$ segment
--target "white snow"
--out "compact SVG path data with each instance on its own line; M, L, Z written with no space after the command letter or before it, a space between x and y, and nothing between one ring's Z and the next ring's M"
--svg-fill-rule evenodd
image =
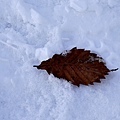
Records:
M64 50L68 50L74 47L89 49L103 57L107 64L108 68L120 68L120 20L120 0L0 0L0 120L120 120L120 70L110 73L102 83L88 86L81 85L79 88L62 79L55 78L53 75L48 75L46 71L33 68L33 65L38 65L40 62L49 58L54 54L63 52Z

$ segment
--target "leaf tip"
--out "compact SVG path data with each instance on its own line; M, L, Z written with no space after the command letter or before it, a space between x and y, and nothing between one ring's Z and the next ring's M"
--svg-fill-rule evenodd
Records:
M110 71L114 72L112 71L116 71L120 68L115 68L117 69L111 69Z

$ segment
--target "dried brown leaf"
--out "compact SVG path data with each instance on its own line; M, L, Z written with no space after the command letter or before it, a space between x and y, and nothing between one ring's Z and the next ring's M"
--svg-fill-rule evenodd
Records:
M115 71L118 69L115 69L109 70L106 66L101 57L97 56L98 55L94 53L90 53L90 50L78 49L76 47L72 49L69 52L65 53L57 54L53 55L53 57L47 60L42 62L39 66L33 66L38 68L36 69L45 69L48 73L48 74L52 73L55 77L62 78L66 80L71 82L73 84L79 86L81 84L87 85L92 84L94 83L92 82L96 82L100 83L101 82L100 79L105 79L105 75L109 75L107 74L111 71Z

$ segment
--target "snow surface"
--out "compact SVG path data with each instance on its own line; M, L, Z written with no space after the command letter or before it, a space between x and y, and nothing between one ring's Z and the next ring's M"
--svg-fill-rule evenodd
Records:
M35 64L40 64L40 62L49 58L54 54L63 52L64 50L68 50L74 47L89 49L103 57L107 64L108 68L120 68L120 20L120 0L0 0L0 120L120 120L120 70L112 73L100 84L95 83L95 85L86 86L82 85L79 88L63 80L59 80L52 75L49 76L46 71L38 70L32 67Z

